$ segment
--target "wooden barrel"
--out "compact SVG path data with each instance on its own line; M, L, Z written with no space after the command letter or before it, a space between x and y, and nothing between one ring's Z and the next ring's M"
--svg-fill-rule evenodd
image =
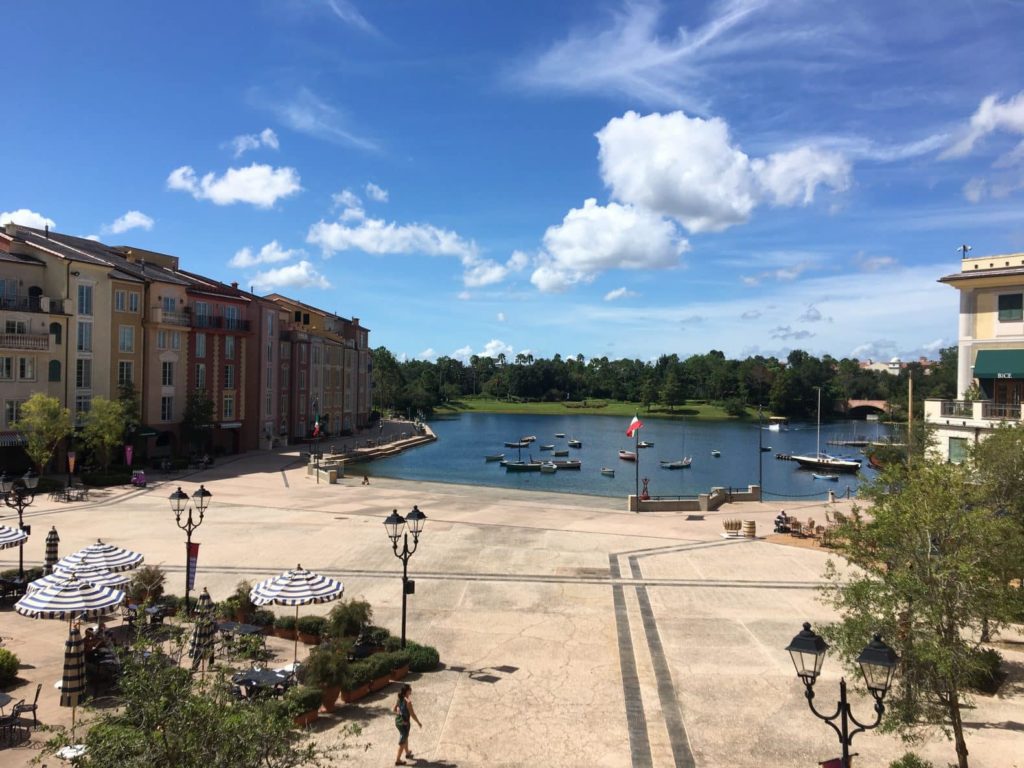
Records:
M752 538L756 536L756 521L750 520L745 520L742 524L742 536Z

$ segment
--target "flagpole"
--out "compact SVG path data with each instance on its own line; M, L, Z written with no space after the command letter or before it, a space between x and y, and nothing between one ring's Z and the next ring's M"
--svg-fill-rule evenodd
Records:
M639 449L638 445L639 441L639 428L634 431L635 444L634 451L636 457L635 464L635 485L636 507L636 512L639 513L640 509L639 484Z

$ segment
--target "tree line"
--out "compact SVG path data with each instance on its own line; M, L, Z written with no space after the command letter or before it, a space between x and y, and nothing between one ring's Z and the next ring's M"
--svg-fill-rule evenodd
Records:
M500 399L555 402L568 400L607 399L641 403L650 410L671 410L693 400L721 403L730 414L742 415L746 409L762 406L771 413L796 419L813 418L816 412L817 386L822 388L823 416L827 416L826 405L852 399L886 400L905 411L908 379L913 379L916 411L926 397L955 397L957 354L955 346L941 350L938 363L926 368L918 362L905 364L897 375L862 368L856 359L815 356L795 349L784 360L758 355L739 360L729 359L718 349L681 359L677 354L662 355L654 362L631 359L568 357L536 358L530 354L486 356L474 355L465 362L445 355L435 360L399 360L384 346L372 350L375 407L381 410L428 413L438 406L475 394Z

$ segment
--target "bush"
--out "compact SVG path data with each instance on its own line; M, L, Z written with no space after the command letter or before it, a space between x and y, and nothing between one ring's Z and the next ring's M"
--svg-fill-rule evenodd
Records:
M274 627L286 630L295 630L297 621L295 617L291 615L283 615L275 618L274 623Z
M299 676L302 683L319 688L334 686L348 687L349 679L349 664L347 658L348 648L344 645L335 641L330 641L314 648L299 669Z
M257 608L250 598L250 593L252 589L250 582L244 580L237 583L235 591L228 599L234 602L243 615L243 617L251 617Z
M341 601L334 606L328 615L329 630L328 634L337 637L355 637L359 635L365 625L372 621L372 607L368 602L354 599L346 601Z
M401 638L396 636L391 636L386 639L383 645L385 652L393 652L401 649Z
M995 649L985 649L976 652L973 659L974 663L968 677L967 686L971 689L983 693L994 694L1001 685L1004 675L1001 669L1002 657Z
M408 641L406 650L409 654L410 658L410 670L414 672L427 672L435 670L438 666L440 662L438 651L435 648Z
M81 480L83 484L93 487L105 487L119 485L125 485L129 483L131 479L131 470L123 469L112 469L108 471L95 471L81 474Z
M257 626L269 627L275 625L275 615L271 610L265 609L256 609L250 617L250 623Z
M130 602L139 605L159 599L163 594L166 575L160 567L155 565L144 565L135 570L127 587L127 594Z
M367 684L377 676L374 674L375 668L370 662L372 657L351 663L348 669L350 690L360 687Z
M319 710L322 698L322 692L317 688L300 684L289 689L285 697L293 716Z
M301 633L316 636L321 636L327 623L326 618L321 616L304 616L299 618L296 624L297 631Z
M20 660L15 654L5 649L0 648L0 686L7 686L15 680L20 666Z
M890 763L888 768L934 768L933 764L929 761L924 760L912 752L907 752L900 758Z
M391 636L390 630L382 627L372 625L366 627L363 634L366 640L374 646L384 648Z

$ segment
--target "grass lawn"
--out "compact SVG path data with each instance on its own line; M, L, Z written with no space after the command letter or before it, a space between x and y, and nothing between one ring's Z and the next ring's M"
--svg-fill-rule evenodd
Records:
M642 418L693 419L712 421L733 420L737 417L728 416L721 407L699 401L690 401L671 410L666 406L653 405L649 411L641 404L621 401L599 400L551 402L512 402L480 397L466 397L435 408L438 413L451 413L470 411L534 415L569 415L576 414L616 416L630 419L637 412ZM757 413L748 409L747 419L757 419Z

